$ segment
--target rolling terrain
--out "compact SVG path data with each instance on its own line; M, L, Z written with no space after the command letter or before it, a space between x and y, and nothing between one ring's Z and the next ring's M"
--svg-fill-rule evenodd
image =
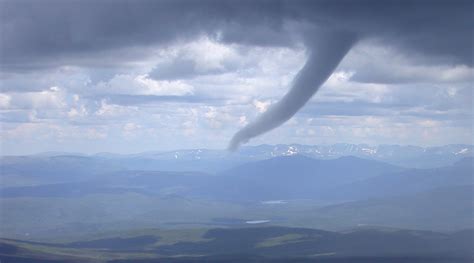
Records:
M1 157L0 203L1 219L0 230L2 262L46 262L159 262L165 257L167 262L296 262L364 262L469 262L472 256L466 246L472 245L473 213L473 160L468 150L456 155L452 153L465 146L438 147L436 151L450 162L440 167L436 158L425 168L411 168L381 161L372 154L373 158L350 156L327 155L319 159L309 154L315 147L275 146L269 154L267 146L245 148L236 157L224 156L218 151L182 151L128 155L99 154L92 156L51 153L29 156ZM406 147L390 148L417 152L418 156L430 156Z
M386 229L359 229L343 232L335 232L312 229L277 227L253 227L251 228L223 228L195 230L177 230L165 231L153 229L143 230L148 234L130 233L126 236L111 236L80 241L56 243L45 243L6 239L0 239L0 259L4 262L26 262L33 259L37 262L238 262L235 260L244 260L250 262L363 262L371 261L386 262L468 262L473 259L472 244L472 230L450 233L440 233L425 231Z

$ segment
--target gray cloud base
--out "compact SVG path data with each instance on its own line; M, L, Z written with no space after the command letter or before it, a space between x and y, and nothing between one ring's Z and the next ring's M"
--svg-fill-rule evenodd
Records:
M45 1L0 1L0 30L2 38L0 49L1 70L29 70L39 67L47 67L58 66L58 63L69 64L87 64L102 63L109 66L123 62L124 56L124 48L146 47L152 45L166 45L179 40L188 40L204 34L225 42L265 46L290 46L295 44L295 39L301 38L301 28L299 23L317 24L324 27L352 31L363 37L378 38L386 44L398 47L406 52L412 52L435 56L445 57L449 63L460 63L472 65L473 2L460 0L448 1L378 1L372 0L350 1L172 1L109 1L105 0L84 3L49 0ZM88 55L102 56L104 52L108 55L107 60L88 61L82 58ZM116 50L118 55L109 54L110 50Z

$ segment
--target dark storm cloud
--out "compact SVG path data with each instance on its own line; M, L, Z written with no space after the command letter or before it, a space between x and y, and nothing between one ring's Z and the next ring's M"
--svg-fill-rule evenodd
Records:
M364 38L375 38L389 46L396 46L406 51L429 56L445 56L458 63L472 64L472 37L473 31L472 26L474 19L472 1L409 1L405 0L389 1L363 1L301 1L299 6L292 5L299 17L305 17L315 23L320 23L322 19L326 24L344 28L348 30L357 32ZM312 10L316 11L314 16Z
M124 62L122 56L125 52L122 48L144 47L152 45L165 45L177 40L191 39L202 34L206 34L225 42L239 43L253 45L293 45L301 32L301 26L290 25L294 22L316 24L326 28L337 28L352 31L364 37L378 38L385 44L396 46L408 52L447 57L450 62L472 65L472 43L473 5L471 1L204 1L65 1L4 1L0 2L1 58L2 70L56 65L55 61L65 64L84 63L100 63L100 61L81 61L79 58L93 54L100 55L111 50L122 51L115 56L116 63Z
M277 5L265 3L250 3L199 1L88 1L84 2L74 1L1 1L1 31L2 39L1 54L2 68L16 68L38 65L38 60L47 65L59 58L65 64L64 58L70 58L72 63L84 56L95 54L100 55L103 51L118 50L122 48L144 47L157 44L165 45L177 40L188 40L203 34L214 36L221 32L220 38L231 41L234 37L247 32L248 37L239 37L239 42L263 45L274 45L288 40L280 34L264 32L280 31L282 18L274 10ZM252 30L247 30L255 23L258 27L251 38ZM224 28L234 33L223 32ZM122 58L116 57L118 63Z
M151 78L156 79L175 80L179 79L190 78L198 74L196 71L196 66L197 68L196 62L190 59L183 59L179 58L171 63L160 63L148 74Z

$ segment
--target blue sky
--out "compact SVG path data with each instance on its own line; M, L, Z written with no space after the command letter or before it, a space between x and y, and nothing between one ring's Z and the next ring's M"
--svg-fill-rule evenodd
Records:
M96 152L135 152L184 148L225 148L235 132L242 128L273 105L291 88L292 80L305 63L309 47L298 39L306 22L284 19L281 28L274 29L266 24L257 24L247 35L250 40L233 41L221 33L238 31L227 25L220 27L217 34L192 28L183 33L184 37L174 32L182 29L177 25L146 21L147 27L136 37L114 27L110 36L115 42L111 44L96 37L103 32L94 32L94 22L103 25L107 21L83 18L79 12L73 14L65 30L61 24L51 24L52 17L60 21L66 17L59 9L34 11L28 3L18 6L9 2L2 2L5 10L10 8L15 15L2 15L2 61L0 91L1 154L23 154L47 151ZM429 45L421 53L417 45L396 44L399 36L385 37L375 29L367 29L370 35L359 40L312 99L294 117L278 128L251 140L250 144L268 144L291 143L314 144L351 143L437 145L456 143L472 144L473 124L473 83L472 52L457 54L460 48L453 44L451 53L441 48L432 52ZM160 27L167 26L174 36L167 40L151 38L145 34L167 34ZM237 29L249 27L236 16ZM426 41L434 34L420 26L420 35L427 31ZM355 17L355 21L377 24L377 20L370 21ZM448 30L465 30L447 23ZM61 31L67 32L68 39L64 44ZM26 39L37 44L17 44ZM262 35L271 40L268 44L261 39ZM461 40L466 41L472 45L472 37ZM459 41L454 35L449 43ZM36 24L27 19L37 18ZM56 49L47 50L52 44ZM272 13L268 16L282 16ZM472 14L465 19L472 20Z

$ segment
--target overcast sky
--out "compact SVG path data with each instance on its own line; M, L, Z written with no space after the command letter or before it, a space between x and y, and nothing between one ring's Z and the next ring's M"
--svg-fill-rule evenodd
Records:
M345 32L354 35L357 40L329 78L305 106L282 126L251 140L250 144L273 144L288 143L319 144L346 143L437 145L457 143L473 144L473 1L154 1L10 1L0 0L0 116L1 154L22 154L46 151L97 152L134 152L188 148L210 148L225 149L233 135L277 102L291 88L293 79L304 65L312 48L307 39L324 40L325 32Z

